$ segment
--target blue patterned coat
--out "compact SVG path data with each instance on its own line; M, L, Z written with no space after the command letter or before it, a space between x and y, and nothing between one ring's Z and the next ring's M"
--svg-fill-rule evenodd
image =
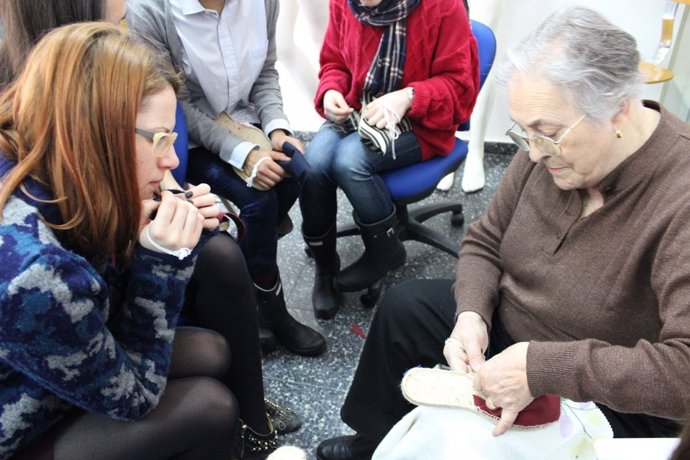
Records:
M137 244L131 265L126 272L118 272L111 265L98 270L83 257L67 248L56 233L41 220L41 214L54 223L58 213L54 206L35 201L18 191L6 204L0 224L0 459L6 459L19 448L41 434L75 407L121 420L137 420L156 406L165 387L175 325L183 299L185 287L192 273L195 256L180 261L175 257L149 251ZM26 184L34 196L47 197L46 192L30 180ZM0 153L0 178L13 164Z

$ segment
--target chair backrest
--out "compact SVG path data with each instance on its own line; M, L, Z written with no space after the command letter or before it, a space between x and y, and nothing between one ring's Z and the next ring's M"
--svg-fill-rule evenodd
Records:
M470 20L472 31L476 39L478 47L479 68L480 76L480 88L483 86L489 74L494 62L496 51L496 39L492 29L488 26L476 20ZM460 125L459 131L469 131L469 120Z
M174 129L178 136L174 144L174 148L179 160L179 166L171 172L178 183L183 185L186 181L186 176L188 160L188 131L186 119L180 102L178 100L176 110L176 123Z
M480 88L484 83L493 65L496 52L496 39L494 33L489 26L475 20L471 20L471 27L477 41L479 58L480 74Z
M454 149L447 156L437 156L422 162L401 168L380 173L393 199L398 205L412 203L424 198L432 193L441 178L457 169L466 156L468 151L466 142L457 138ZM472 20L471 25L473 33L477 40L479 56L480 78L480 88L484 83L492 67L496 51L496 41L493 31L485 24ZM469 127L469 120L458 129Z

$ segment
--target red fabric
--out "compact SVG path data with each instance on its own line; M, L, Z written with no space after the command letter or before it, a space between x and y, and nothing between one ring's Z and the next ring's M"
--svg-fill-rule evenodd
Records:
M407 115L412 121L414 133L418 136L421 146L423 160L436 155L448 155L455 142L454 134L460 124L468 119L474 106L479 88L479 71L476 41L472 33L463 4L458 0L423 0L407 19L407 50L401 89L410 86L414 88L414 98L412 106ZM315 98L316 109L323 117L323 95L332 88L343 94L348 104L357 110L361 108L360 102L363 84L371 62L376 53L384 29L361 24L354 16L345 0L331 0L329 22L320 55L319 84Z
M536 398L524 409L519 413L514 423L515 426L530 427L543 425L555 422L560 418L560 396L552 394L547 394ZM502 409L500 408L493 410L488 408L484 399L476 395L473 396L475 406L481 411L488 415L497 418L501 418Z

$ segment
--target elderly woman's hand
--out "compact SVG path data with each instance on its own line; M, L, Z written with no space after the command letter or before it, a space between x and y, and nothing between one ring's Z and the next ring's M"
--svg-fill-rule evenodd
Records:
M459 314L454 328L449 338L446 340L444 348L444 355L451 369L463 372L478 371L485 361L484 354L488 345L488 333L487 326L479 314L470 311L466 311Z
M526 370L526 359L529 342L520 342L509 347L505 350L486 361L474 378L474 388L485 392L488 396L486 402L489 409L502 408L501 419L493 431L493 436L499 436L506 432L512 425L520 411L530 404L534 398L531 394L528 386Z

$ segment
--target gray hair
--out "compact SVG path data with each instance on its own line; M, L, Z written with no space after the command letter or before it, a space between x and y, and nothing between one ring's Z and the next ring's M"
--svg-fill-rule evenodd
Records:
M552 14L533 32L519 44L508 51L504 59L496 70L496 82L507 86L515 70L527 73L540 75L561 89L572 106L582 111L593 121L605 121L618 113L625 101L639 96L643 81L639 67L640 57L634 37L613 24L597 12L583 7L571 7Z

